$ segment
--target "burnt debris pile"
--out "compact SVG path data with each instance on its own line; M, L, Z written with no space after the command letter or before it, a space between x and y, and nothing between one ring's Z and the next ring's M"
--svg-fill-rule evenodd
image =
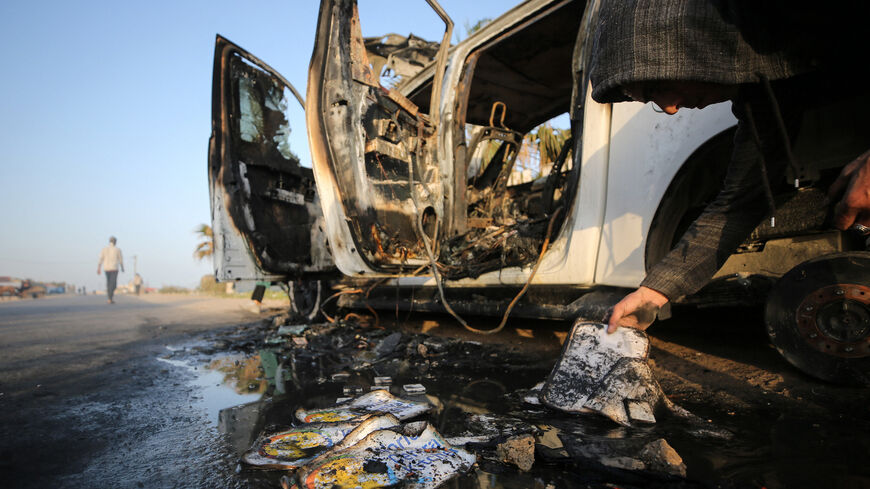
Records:
M467 233L452 238L442 250L439 262L440 270L446 278L455 279L470 277L475 278L484 273L512 266L523 266L536 261L540 255L543 235L547 227L547 219L516 221L509 225L470 229Z
M664 437L667 422L687 423L673 417L660 418L658 423L623 427L598 414L579 414L556 411L540 402L540 390L527 389L547 376L555 361L513 347L381 328L370 318L353 314L330 324L288 324L285 315L216 335L209 346L200 346L198 352L207 356L223 351L239 351L259 357L258 375L267 385L260 401L223 410L218 424L240 456L240 475L273 486L306 488L325 487L398 487L435 488L452 479L451 487L480 487L480 480L502 480L492 487L575 487L579 484L617 484L621 487L705 487L686 478L686 463Z

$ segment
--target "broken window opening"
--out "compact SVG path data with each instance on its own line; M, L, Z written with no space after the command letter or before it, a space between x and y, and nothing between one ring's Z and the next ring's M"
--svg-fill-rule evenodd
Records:
M428 41L411 33L407 37L392 33L387 35L365 38L364 42L368 56L374 72L379 78L382 86L392 89L399 87L402 82L412 77L434 60L440 46L438 42Z
M226 173L225 182L228 188L242 189L229 204L235 222L243 231L260 266L271 270L292 272L303 266L311 264L311 229L317 216L313 175L310 169L301 167L299 157L291 150L289 137L291 133L289 109L296 103L289 103L292 91L268 72L236 53L230 56L228 107L231 124L232 142L229 148L234 170Z
M358 2L357 13L365 50L374 74L380 85L388 89L396 89L423 69L436 58L444 32L445 25L433 8L425 9L422 15L418 9L403 2L391 2L389 19L397 19L391 22L385 17L382 4L369 2ZM378 31L372 31L373 26L377 26Z
M239 103L241 115L240 120L240 136L243 141L251 143L258 143L263 131L262 124L263 117L262 108L252 95L254 89L252 80L248 78L239 78Z
M519 151L514 169L509 180L508 186L514 186L540 180L548 177L559 157L560 152L571 136L570 121L565 113L537 126L523 137L523 144ZM574 166L569 154L561 168L563 172L568 171Z

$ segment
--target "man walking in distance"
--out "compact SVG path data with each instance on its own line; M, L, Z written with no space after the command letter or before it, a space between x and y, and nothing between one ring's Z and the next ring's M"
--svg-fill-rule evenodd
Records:
M107 282L107 303L114 304L113 297L117 282L118 269L124 272L123 260L121 250L116 247L116 238L113 236L109 238L109 245L103 248L100 255L97 272L98 276L101 272L101 268L105 271Z

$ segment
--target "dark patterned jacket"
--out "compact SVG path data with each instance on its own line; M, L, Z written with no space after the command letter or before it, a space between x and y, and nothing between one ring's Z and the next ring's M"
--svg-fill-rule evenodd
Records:
M731 108L738 120L731 160L721 192L687 231L674 249L650 269L641 285L657 290L673 301L695 292L705 285L733 251L773 209L769 189L761 172L766 171L769 183L782 183L787 162L770 95L760 81L767 78L789 133L794 131L809 98L829 96L837 91L838 73L866 60L866 43L859 36L868 17L853 10L862 2L853 2L850 14L837 10L837 1L823 8L817 1L811 10L802 8L799 2L768 0L601 0L589 67L593 99L601 103L628 101L621 88L627 83L668 80L708 82L739 85L738 95ZM760 149L747 122L747 112L752 114L756 134L762 143ZM859 59L854 53L856 48L864 52Z

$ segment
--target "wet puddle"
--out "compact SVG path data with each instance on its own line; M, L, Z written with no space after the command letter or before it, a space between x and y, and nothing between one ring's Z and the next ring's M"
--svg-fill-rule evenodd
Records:
M204 365L189 361L177 360L169 358L158 358L158 360L187 371L193 377L188 385L197 392L192 399L197 405L206 411L209 421L218 425L220 412L228 407L254 402L260 400L268 384L259 371L260 365L259 356L248 356L241 353L220 356Z
M849 451L868 449L863 439L848 444L849 436L835 421L805 419L771 412L753 416L753 425L739 425L739 416L715 422L705 419L704 406L684 406L700 417L692 422L663 413L656 424L623 427L597 414L575 415L555 411L534 403L533 386L548 376L554 359L538 358L510 348L352 326L323 325L284 330L280 335L273 328L261 342L248 342L233 353L234 340L221 339L215 349L178 349L162 360L193 373L197 399L239 460L261 434L277 433L302 425L295 412L325 408L380 388L399 398L428 403L432 409L410 421L426 421L446 439L454 441L476 455L476 465L447 484L453 488L533 488L548 489L586 487L811 487L817 480L822 486L866 487L868 469L859 465L866 455L849 457ZM281 477L293 472L284 470L265 470L242 464L229 468L248 487L281 487ZM532 437L531 461L512 458L505 450L505 440ZM809 442L838 447L840 456L820 454ZM666 461L673 452L684 465L685 477Z

